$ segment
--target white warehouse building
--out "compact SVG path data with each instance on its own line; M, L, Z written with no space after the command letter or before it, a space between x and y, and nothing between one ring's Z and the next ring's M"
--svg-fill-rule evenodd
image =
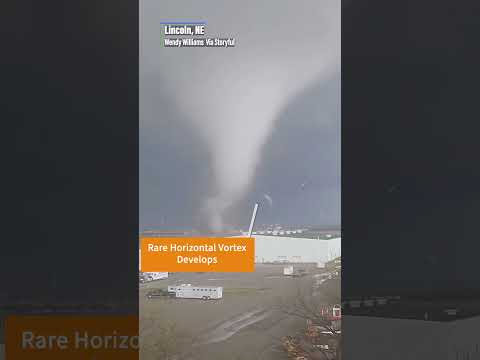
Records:
M255 243L255 263L276 262L280 261L289 262L308 262L322 264L335 258L341 256L341 238L332 238L327 240L279 236L254 235Z

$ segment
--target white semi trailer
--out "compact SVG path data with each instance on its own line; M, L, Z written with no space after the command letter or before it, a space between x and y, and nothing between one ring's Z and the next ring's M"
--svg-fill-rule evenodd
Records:
M193 286L190 284L182 284L180 285L168 286L168 292L173 294L174 292L176 298L197 299L202 299L206 300L215 299L221 299L223 296L223 287L201 286Z

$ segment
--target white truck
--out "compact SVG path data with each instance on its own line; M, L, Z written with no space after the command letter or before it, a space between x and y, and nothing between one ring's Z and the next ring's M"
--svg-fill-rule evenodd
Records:
M284 267L283 274L285 276L297 277L301 277L307 275L307 273L305 269L295 269L293 265L289 265L289 266Z
M147 282L151 281L164 279L168 278L168 272L145 272L141 274L140 278L140 282Z
M206 300L215 299L221 299L223 296L223 287L203 286L193 286L190 284L182 284L178 285L168 286L168 292L175 295L176 298L197 299L202 299Z
M294 269L293 265L288 266L284 267L283 271L283 275L288 276L293 276L294 273Z

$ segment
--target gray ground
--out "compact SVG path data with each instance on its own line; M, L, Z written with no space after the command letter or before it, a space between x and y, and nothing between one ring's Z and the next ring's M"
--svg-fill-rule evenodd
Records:
M294 334L305 326L305 320L286 315L286 309L294 304L301 294L311 293L312 279L311 274L301 278L283 277L283 265L257 265L255 273L182 273L170 274L169 279L151 282L140 286L140 324L142 344L151 344L142 348L142 360L167 358L166 354L161 354L162 349L179 355L171 359L188 360L281 360L286 358L279 346L281 336ZM148 291L181 283L189 283L193 285L224 286L223 299L206 301L193 299L160 298L148 300L145 295Z

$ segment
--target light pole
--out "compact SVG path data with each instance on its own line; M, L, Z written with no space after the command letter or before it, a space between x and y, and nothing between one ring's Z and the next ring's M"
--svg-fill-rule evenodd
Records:
M255 221L258 209L258 203L255 203L255 204L251 220L248 233L248 237L251 237L254 226Z

